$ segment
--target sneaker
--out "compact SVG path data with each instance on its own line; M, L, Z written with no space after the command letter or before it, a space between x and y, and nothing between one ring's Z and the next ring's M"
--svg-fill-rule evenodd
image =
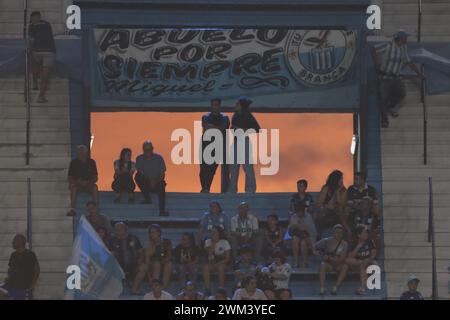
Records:
M45 103L49 101L45 98L45 97L39 96L37 100L38 103Z
M366 290L362 288L359 288L354 292L358 295L366 295Z
M400 115L395 111L391 111L389 112L390 114L393 118L396 118Z
M386 118L386 120L382 120L381 126L383 127L381 128L388 128L389 126L389 122Z
M319 294L320 296L324 296L326 293L325 292L325 288L320 288Z
M159 213L159 216L169 216L169 212L167 211L163 211Z
M143 200L142 204L152 204L152 202L151 198L147 198Z
M199 192L202 193L209 193L210 191L206 189L203 189Z
M76 211L72 208L67 212L66 216L68 216L72 217L76 215Z
M338 287L334 286L331 291L331 295L337 295L337 288Z
M39 91L39 89L37 85L34 85L32 88L33 91Z

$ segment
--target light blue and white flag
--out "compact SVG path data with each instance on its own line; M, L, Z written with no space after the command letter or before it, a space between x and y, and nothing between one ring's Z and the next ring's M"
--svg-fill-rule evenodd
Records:
M66 288L66 299L102 299L109 300L118 298L123 291L122 280L124 277L124 273L114 255L110 252L86 218L82 216L79 221L75 240L73 244L71 265L79 266L81 273L81 284L80 289L75 289L71 290Z

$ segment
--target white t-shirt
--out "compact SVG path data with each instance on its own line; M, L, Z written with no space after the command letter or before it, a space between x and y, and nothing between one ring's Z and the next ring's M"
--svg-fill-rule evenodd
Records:
M225 252L231 250L231 248L230 243L226 240L225 239L221 239L216 243L213 251L215 257L223 257L225 254ZM205 239L205 248L207 248L211 246L212 245L212 241L211 239L207 239L206 241Z
M253 295L249 295L249 293L243 288L239 288L241 289L237 289L234 294L232 300L267 300L267 298L262 290L258 289L257 288L255 292Z
M290 264L286 263L285 263L281 265L277 265L273 262L269 267L269 269L274 271L274 273L285 275L287 277L285 280L281 280L273 279L273 283L274 283L276 289L288 289L289 287L289 282L291 274L292 269Z
M143 300L174 300L174 297L169 293L165 291L162 291L161 294L162 295L158 298L155 297L153 293L154 292L150 292L145 295L144 294Z
M233 216L231 219L231 231L234 232L238 233L244 236L250 236L259 229L259 225L257 217L251 214L247 214L247 215L246 219L241 219L239 215Z

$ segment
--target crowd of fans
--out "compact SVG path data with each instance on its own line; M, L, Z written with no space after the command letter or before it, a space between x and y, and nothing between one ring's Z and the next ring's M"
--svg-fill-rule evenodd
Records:
M329 292L334 296L350 270L360 273L361 286L355 290L357 294L365 294L367 275L366 270L369 265L376 264L380 246L380 212L376 190L366 183L365 173L357 172L354 177L354 184L347 189L343 184L343 173L337 170L330 173L316 200L307 192L308 182L304 179L297 181L297 191L290 199L290 213L286 213L287 219L282 219L276 214L269 214L264 223L251 213L249 203L243 202L238 205L236 215L230 216L224 212L218 201L212 201L200 220L197 232L183 234L178 245L173 245L159 225L151 225L148 230L148 244L143 248L139 238L129 232L126 223L120 221L114 225L114 229L106 216L98 212L97 172L94 160L90 159L87 148L81 145L78 149L78 157L72 161L69 170L69 179L73 205L80 190L91 193L93 200L88 202L86 217L115 256L123 269L132 294L141 294L142 283L149 280L153 291L146 295L146 299L162 299L171 296L164 289L170 285L174 271L184 290L176 299L225 297L227 275L233 275L233 299L283 299L292 297L289 280L293 269L309 268L311 255L321 257L319 295L326 295L326 275L331 272L337 272L337 280ZM146 204L151 202L150 192L158 194L160 214L165 216L165 184L164 180L165 166L163 158L155 153L151 142L144 142L143 153L137 157L136 163L131 162L131 149L123 149L118 160L114 162L115 173L112 188L115 192L115 202L119 204L123 193L128 194L128 202L133 203L136 183L141 190ZM217 279L218 293L212 296L212 280L215 275ZM197 293L196 283L202 282L204 294ZM76 212L72 208L68 214L72 215Z

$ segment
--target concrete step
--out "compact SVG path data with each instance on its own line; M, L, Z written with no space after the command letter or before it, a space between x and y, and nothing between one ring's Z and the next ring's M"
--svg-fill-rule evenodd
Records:
M67 179L45 181L41 181L32 179L31 182L31 189L34 194L52 194L68 188ZM4 194L7 193L12 194L19 193L25 193L27 188L27 180L20 180L18 181L0 181L0 194Z
M47 167L56 168L66 168L70 162L71 158L67 156L59 157L56 156L52 157L39 157L31 156L29 166L36 168L49 168ZM18 157L0 157L0 168L13 168L22 167L26 165L26 161L25 157L22 156Z
M439 169L424 167L419 167L415 168L383 168L383 179L386 178L392 179L397 178L408 178L412 177L419 178L437 177L446 178L450 178L450 170L446 169Z
M28 8L31 9L36 9L36 10L40 9L40 10L52 8L60 8L63 1L59 0L29 0L28 3ZM0 8L2 8L2 10L10 10L8 11L14 10L23 11L24 6L22 1L18 1L0 0Z
M40 9L42 12L42 19L47 21L51 24L64 23L65 19L60 7L55 8L49 8L44 11L41 7ZM0 13L0 21L7 23L23 23L23 10L2 10Z
M432 268L432 264L431 259L385 259L384 264L385 269L387 274L394 272L404 272L417 273L422 272L426 273L427 272L431 272ZM441 272L445 272L448 267L448 259L436 259L436 269Z
M25 179L31 177L34 179L62 179L67 178L67 169L44 169L24 167L19 169L10 169L12 168L4 169L0 168L0 180L12 180Z
M427 205L429 201L429 197L428 194L423 194L395 193L383 194L383 204L388 206L391 205L409 205L414 206L419 205ZM450 206L450 193L434 193L433 197L434 199L434 204L436 207L443 206L447 207ZM450 225L449 228L450 231Z
M414 142L421 143L423 140L423 132L418 130L416 131L410 129L398 128L391 128L381 131L381 139L382 143L390 143L397 142L401 141L409 144ZM440 130L434 131L428 130L427 136L427 140L431 143L448 143L450 140L450 131L446 131Z
M21 77L16 77L0 78L0 91L7 91L12 92L23 93L25 86L25 78L24 80L25 74ZM51 77L49 82L47 90L48 93L55 93L63 91L69 91L69 80L62 78ZM32 89L32 82L30 79L30 89ZM0 22L0 26L2 25Z
M64 233L71 234L73 230L72 219L68 217L67 220L42 220L44 221L39 220L33 221L33 230L39 230L39 233ZM26 229L26 221L14 220L9 221L4 221L0 226L0 233L12 233L19 232L23 233Z
M409 117L404 117L400 111L400 116L397 118L391 118L390 123L391 128L401 128L419 130L423 130L424 125L423 116L413 115L413 118ZM428 130L445 129L449 126L448 125L450 118L450 113L447 118L435 116L432 118L428 118L427 124Z
M406 247L413 246L417 247L419 246L428 247L431 245L428 241L428 232L408 233L392 233L384 232L384 240L385 244L396 244L399 246ZM450 243L450 233L435 233L435 237L436 243L445 244L443 245ZM406 216L405 219L409 219Z
M70 143L50 144L38 144L31 141L30 147L30 151L32 155L36 157L43 156L70 156ZM0 143L0 154L5 155L18 155L25 156L26 148L26 143L4 143Z
M0 104L13 104L17 103L21 104L24 103L24 96L23 92L11 91L2 91L2 95L0 97ZM54 92L48 92L47 96L48 102L46 103L38 103L43 106L50 105L62 105L69 106L69 97L67 93L63 94L59 92L58 93ZM38 92L36 91L31 91L30 100L33 105L37 104Z
M59 208L69 206L69 197L59 193L51 194L36 194L32 193L31 196L32 205L38 207ZM26 206L27 196L26 194L0 194L1 204L2 207L19 207Z
M382 163L384 168L404 166L403 167L415 166L419 166L423 165L423 155L411 156L404 156L406 157L397 156L391 157L393 156L384 155L382 159ZM429 156L427 159L427 165L432 166L443 167L447 165L450 166L450 157L443 157Z
M63 119L51 119L43 118L37 119L31 118L30 127L31 131L50 132L55 131L70 130L70 122L68 117ZM3 131L16 132L21 132L26 124L26 119L10 119L0 119L0 125Z
M422 246L389 246L385 244L384 253L384 259L414 259L431 258L431 246L426 247ZM450 258L450 246L440 246L442 247L436 246L436 256L440 259L446 259Z
M416 193L421 194L428 194L429 190L428 179L422 179L424 180L410 181L383 181L383 194L399 193L403 193L412 194ZM433 182L433 192L438 193L443 193L449 190L450 180L438 180Z
M70 131L68 130L61 131L55 132L40 132L36 129L31 131L30 140L32 143L39 144L47 143L50 144L54 143L57 144L67 143L70 139ZM22 143L22 144L26 142L26 131L20 132L12 131L14 132L4 131L0 131L0 144L5 143L10 143L8 144L17 143ZM24 126L24 130L26 129Z
M51 208L45 207L40 207L33 205L31 212L33 220L40 220L42 221L47 220L51 221L56 220L65 220L69 219L66 216L67 208L66 206L60 207ZM26 220L27 212L27 208L23 206L24 207L15 207L1 208L0 218L4 220Z
M384 232L397 233L399 234L413 232L411 233L424 232L428 232L428 219L392 219L389 217L384 217L383 222L383 226ZM439 219L435 218L435 232L444 233L449 232L450 228L450 219ZM388 243L384 244L388 246Z
M423 155L423 142L409 143L403 143L403 144L398 141L395 144L391 139L390 143L383 143L381 146L383 156L393 155L412 154ZM431 156L443 156L450 155L450 145L446 144L439 143L435 143L432 141L430 141L427 147L427 154Z
M429 211L428 205L419 206L399 205L394 206L390 205L383 205L383 215L384 219L403 219L407 220L422 219L428 219L428 209ZM437 219L445 219L448 217L448 213L450 209L450 207L434 207L434 217Z

